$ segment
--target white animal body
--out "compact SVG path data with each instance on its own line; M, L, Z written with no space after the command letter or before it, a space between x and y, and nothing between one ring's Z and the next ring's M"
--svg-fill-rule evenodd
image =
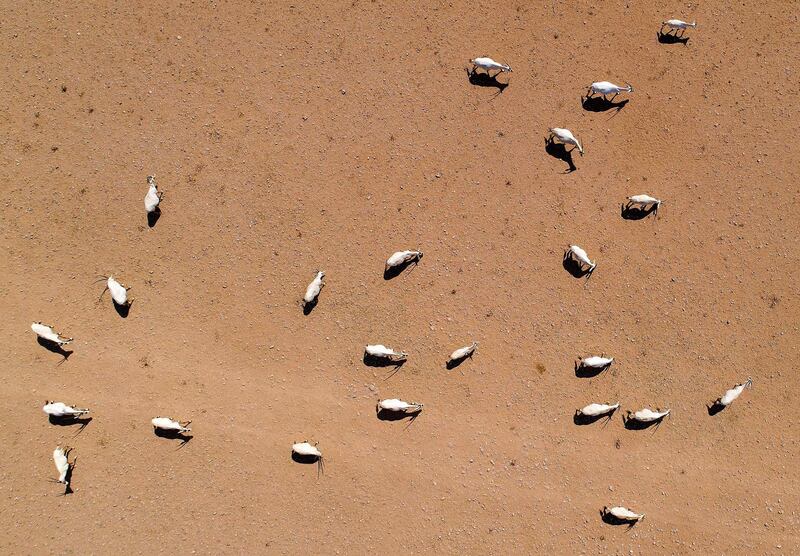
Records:
M365 353L373 357L398 361L405 360L408 355L406 352L397 352L381 344L375 345L367 345L365 348Z
M315 459L318 464L318 474L324 471L324 458L316 443L312 445L307 441L292 444L292 452L293 454L301 457Z
M669 415L671 410L662 411L658 410L654 411L648 408L645 408L634 413L628 411L628 418L637 421L646 423L660 420Z
M676 30L685 30L689 28L696 28L696 20L690 23L677 19L670 19L662 23L662 28L665 26L671 29Z
M458 361L467 357L471 357L475 351L478 346L478 342L474 342L470 345L455 350L450 356L448 363Z
M613 94L614 96L611 100L622 92L633 92L633 88L629 83L624 86L619 86L607 81L593 82L589 87L588 96L592 94L602 94L604 97L609 94Z
M570 130L562 128L550 128L549 131L550 134L548 138L551 141L555 140L560 143L572 145L578 149L581 156L584 154L584 150L581 144Z
M513 72L510 66L495 61L491 58L484 56L470 60L470 62L473 66L473 73L479 68L483 69L488 73L491 71L495 70L499 73L504 72Z
M585 368L600 369L605 368L609 366L613 363L614 359L613 357L609 358L602 356L591 356L580 359L579 364L580 368Z
M325 276L325 273L319 270L312 281L307 288L303 299L305 304L310 304L315 302L320 293L322 288L324 285L323 280Z
M606 507L603 508L603 513L611 515L618 519L625 521L637 522L641 520L645 517L644 514L639 514L632 511L624 507L617 506L617 507L608 508Z
M739 397L745 388L750 388L752 385L752 380L749 376L745 382L736 385L732 388L726 391L716 402L718 405L727 406L729 405Z
M627 198L628 200L628 205L637 205L645 207L647 206L654 205L658 208L663 201L646 194L636 194L638 195L633 195Z
M423 404L411 402L407 402L397 399L385 399L378 402L376 408L376 412L384 411L410 413L409 412L417 413L423 410Z
M74 464L74 460L71 464L68 460L68 457L72 449L67 447L63 448L59 446L53 452L53 457L56 468L59 474L58 482L64 484L68 489L69 485L67 477L70 469Z
M157 417L150 420L154 428L167 431L172 431L180 433L189 432L192 430L187 426L192 422L190 421L180 422L168 417Z
M385 267L386 270L403 265L412 261L418 262L422 258L423 254L421 251L415 250L406 250L404 251L399 251L394 253L386 260Z
M580 247L576 245L570 245L566 251L565 256L570 256L577 261L583 265L588 266L590 272L594 270L596 266L596 262L591 261L588 255L585 250Z
M148 190L144 198L144 204L147 214L156 211L163 195L164 194L158 191L155 181L155 176L147 176Z
M322 454L316 445L311 445L308 441L304 441L299 443L294 443L292 446L292 452L298 455L322 458Z
M130 288L125 286L111 276L106 277L101 275L101 279L106 279L106 287L101 294L101 299L106 290L110 291L113 302L119 306L127 306L133 301L129 301L127 293Z
M42 324L41 322L36 322L31 325L31 329L37 334L37 336L45 340L61 345L67 344L73 341L73 338L66 338L55 332L51 326Z
M620 405L619 403L613 404L614 405L606 404L592 403L577 411L578 414L590 417L600 416L612 413L618 409Z
M77 417L89 413L89 409L83 409L61 403L63 402L46 401L43 410L47 415L55 417Z
M112 276L109 276L107 280L107 286L115 303L119 305L126 305L128 301L127 298L127 288L119 282L115 280Z

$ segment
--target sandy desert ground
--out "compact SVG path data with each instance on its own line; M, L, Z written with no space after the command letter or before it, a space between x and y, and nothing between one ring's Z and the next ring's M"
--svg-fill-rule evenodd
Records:
M798 428L798 167L798 13L794 2L423 2L354 1L350 2L5 2L0 30L0 162L3 172L0 212L0 356L3 366L0 490L0 552L7 554L152 553L792 554L800 551L800 432ZM606 400L630 409L667 406L673 413L658 429L626 430L618 412L608 424L575 425L574 409ZM597 112L581 107L587 83L604 79L635 85L624 108ZM469 83L466 60L484 53L513 66L506 89ZM551 126L571 128L586 145L573 170L545 150L544 135ZM93 419L83 431L49 424L40 406L52 398L90 407ZM426 404L413 424L376 420L375 400L393 396ZM383 343L412 353L398 373L363 364L366 343ZM40 320L75 338L68 360L41 347L28 326ZM120 318L95 277L111 273L129 286L135 300L127 318ZM599 263L590 280L573 278L561 265L564 247L577 242ZM74 493L62 497L51 455L57 443L75 447ZM624 220L619 204L637 192L665 199L657 219ZM154 436L149 420L158 414L194 421L188 444ZM425 251L421 264L388 281L382 276L385 257L407 247ZM661 44L655 34L668 16L699 21L687 43ZM325 474L289 458L292 441L316 440L325 455ZM625 505L648 516L632 529L605 524L598 513L604 505ZM610 371L589 379L575 376L574 359L596 352L617 358ZM149 228L142 203L150 173L165 193L159 222ZM298 302L317 268L328 274L319 305L305 316ZM732 406L712 417L705 405L751 375L754 383ZM443 365L450 351L473 340L481 342L476 356L452 371Z

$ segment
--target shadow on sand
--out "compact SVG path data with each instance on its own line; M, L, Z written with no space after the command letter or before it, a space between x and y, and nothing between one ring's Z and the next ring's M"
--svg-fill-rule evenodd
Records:
M605 510L607 508L603 508L600 512L601 518L604 523L615 526L626 526L629 530L638 522L632 521L620 519Z
M373 356L365 353L363 359L364 364L370 367L377 368L387 368L390 370L384 380L389 379L397 373L407 361L406 359L395 361L390 359Z
M679 36L670 32L664 33L663 30L657 33L657 41L661 44L682 44L686 47L690 37L685 37Z
M479 73L471 71L469 68L465 68L468 78L469 83L475 86L491 88L497 88L498 94L502 93L505 88L509 86L509 83L504 83L497 80L497 75L492 76L487 73Z
M309 303L303 302L303 314L306 316L310 315L311 313L317 305L319 297L315 297L313 301Z
M72 480L73 473L77 460L77 456L69 466L65 478L66 484L64 493L62 494L65 496L73 493L74 491L72 488L73 481Z
M657 217L658 210L658 206L654 204L643 208L642 207L625 204L621 204L621 217L626 220L641 220L652 214Z
M120 305L112 300L112 305L113 303L114 308L120 317L124 319L127 318L131 307L133 303L133 300L129 300L128 304Z
M586 268L581 263L570 256L568 251L566 251L562 263L563 268L575 278L581 278L585 277L588 279L591 275L594 269Z
M617 410L616 409L604 415L590 416L581 414L577 409L573 419L574 424L580 426L584 426L593 424L598 421L605 420L606 423L610 421L614 414Z
M565 145L560 143L556 143L549 138L545 138L545 150L547 154L568 164L568 168L562 173L570 173L578 169L577 168L574 163L572 154L572 150L567 150Z
M458 367L462 364L467 360L472 359L473 353L459 359L453 360L448 360L446 363L446 369L452 370Z
M177 448L180 448L186 445L193 437L193 435L188 435L184 433L177 431L154 428L154 433L157 437L174 440L180 440L181 442Z
M623 418L624 427L629 430L644 430L652 427L654 431L660 426L664 419L663 417L655 421L651 421L645 422L634 419L628 416L623 415L622 420Z
M73 351L69 350L65 350L61 345L55 342L50 341L40 337L37 337L37 343L49 351L56 354L60 355L63 359L59 364L67 360Z
M405 262L397 266L385 268L384 273L384 280L390 280L400 275L405 269L411 267L415 267L419 263L419 259L409 261Z
M589 97L581 97L581 103L584 110L594 112L605 112L611 110L616 110L617 113L623 109L630 100L628 99L622 100L618 102L614 102L605 98L602 96L591 96Z
M65 427L79 425L76 435L83 431L84 428L92 421L93 417L69 417L71 416L60 417L52 415L48 415L48 421L53 425Z
M161 215L161 211L160 207L156 207L156 208L153 212L147 213L147 221L148 227L153 228L158 221Z
M298 454L293 451L291 453L291 459L295 462L304 465L310 465L315 464L317 465L318 477L322 474L324 474L324 461L322 457L311 455Z
M580 361L576 361L574 367L575 376L579 378L592 378L597 376L603 373L608 370L611 365L611 363L603 367L598 367L582 366Z
M369 354L365 352L363 358L363 362L366 366L380 368L391 367L400 368L406 363L405 359L395 361L388 358L378 357Z
M378 420L393 422L408 419L408 426L410 426L417 418L421 413L422 410L411 412L403 412L389 411L382 409L376 413Z

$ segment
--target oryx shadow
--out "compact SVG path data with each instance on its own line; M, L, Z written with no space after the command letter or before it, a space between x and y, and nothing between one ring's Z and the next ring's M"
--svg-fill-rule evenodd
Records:
M37 336L37 343L46 349L51 352L59 355L63 358L62 362L67 360L73 351L69 350L65 350L61 345L56 342L51 341Z
M639 206L628 205L626 204L621 204L621 217L626 220L641 220L652 214L657 216L658 208L656 204L653 204L643 208Z
M114 308L117 313L121 318L126 319L128 316L131 307L134 301L132 300L125 304L121 305L117 304L116 302L112 300L112 304Z
M390 280L395 278L401 274L407 268L416 266L420 259L414 259L416 260L407 261L399 265L391 267L385 268L383 278L384 276L384 280Z
M74 491L72 488L72 478L74 469L77 461L77 456L68 468L65 477L66 484L65 489L63 496L66 496L73 493Z
M72 488L72 479L73 471L77 461L77 456L72 463L68 462L68 466L67 470L65 474L65 479L63 484L60 480L52 479L46 479L50 482L62 485L64 486L64 492L57 496L66 496L73 493L74 491Z
M661 29L657 34L657 41L661 44L682 44L686 47L690 37L679 36L670 32L665 33Z
M602 367L596 367L582 366L579 361L576 361L574 367L575 376L579 378L592 378L597 376L603 373L608 370L611 364L606 365Z
M406 359L394 361L388 358L374 356L365 352L363 358L363 363L370 367L384 368L387 367L395 367L395 370L399 370L406 362Z
M312 302L304 302L303 305L303 314L306 316L310 315L311 313L317 305L319 297L315 297Z
M639 431L644 430L651 428L657 429L663 421L664 418L659 419L654 421L643 422L623 415L622 419L624 426L627 430L635 430Z
M713 404L707 405L707 409L709 416L715 416L726 408L726 406L722 404L717 401L716 400Z
M408 419L408 423L411 424L421 413L422 409L412 412L402 412L390 411L383 409L377 411L376 415L379 420L393 422Z
M147 223L149 228L154 228L161 216L161 209L157 206L154 211L147 213Z
M324 474L324 461L322 457L310 454L299 454L293 451L291 452L291 458L294 462L305 465L309 465L316 464L318 473L317 472L318 479L321 474Z
M638 522L634 521L624 520L617 517L610 513L600 509L601 520L605 523L609 525L618 526L626 526L629 530Z
M65 427L79 425L76 435L83 431L84 428L92 421L93 417L79 417L65 416L61 417L53 415L49 415L48 418L49 423L53 425Z
M601 415L590 416L579 413L577 409L573 419L574 424L580 426L584 426L593 424L601 420L610 421L616 411L615 409L609 413Z
M622 110L631 99L622 100L618 102L614 102L600 95L598 96L591 96L581 97L581 104L584 110L592 112L605 112L612 109L618 112Z
M487 73L477 73L477 71L470 70L469 68L465 68L468 76L468 80L471 85L481 87L496 88L500 94L505 88L509 86L509 83L498 82L497 75L493 76Z
M553 157L563 161L568 164L568 168L562 173L570 173L578 169L573 162L572 150L575 149L567 150L564 144L554 142L551 138L545 137L545 149L546 153Z
M452 360L448 360L446 363L446 370L452 370L456 368L462 364L467 360L472 358L472 354L463 357L458 359Z
M570 256L568 251L566 251L562 263L563 268L575 278L590 277L592 272L591 268L586 268L581 263Z
M157 437L173 440L180 440L181 442L179 448L187 444L193 437L193 435L188 435L182 432L175 430L169 430L154 428L154 433Z
M291 452L291 458L294 462L306 465L315 464L319 464L319 457L315 455L307 454L299 454L293 451Z

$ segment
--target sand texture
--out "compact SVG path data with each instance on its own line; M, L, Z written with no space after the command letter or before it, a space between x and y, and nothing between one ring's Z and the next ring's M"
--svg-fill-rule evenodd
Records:
M798 16L794 2L400 2L355 0L351 2L6 2L0 27L0 188L0 358L3 362L0 486L0 553L9 554L300 554L796 554L800 548L800 445L797 360L799 339ZM51 425L40 408L49 399L92 409L87 427ZM75 339L68 360L38 344L29 326L38 320ZM379 421L374 404L385 397L425 404L417 420ZM73 446L78 460L69 497L58 484L51 454L57 444ZM589 82L633 83L612 108L581 100ZM402 368L367 366L363 346L380 343L411 354ZM150 421L155 415L193 421L189 443L154 436ZM565 247L579 244L598 265L590 279L573 277L561 263ZM643 192L665 200L656 217L622 219L625 198ZM467 76L468 59L486 54L514 68L493 82ZM621 415L646 407L673 410L658 428L626 430ZM578 426L574 410L593 402L622 403L611 421ZM110 274L132 289L130 313L120 316L97 276ZM699 21L686 43L657 40L661 21L671 17ZM548 127L570 128L584 144L585 156L544 145ZM324 474L289 457L292 443L308 439L325 454ZM396 250L422 249L421 263L385 280L384 260ZM599 511L620 504L647 516L632 529L602 522ZM150 173L164 193L161 217L150 227L142 206ZM610 370L593 377L575 376L576 358L603 354L616 358ZM713 417L706 405L750 375L754 387ZM327 273L319 302L307 316L299 302L317 269ZM477 339L475 357L448 371L449 353Z

